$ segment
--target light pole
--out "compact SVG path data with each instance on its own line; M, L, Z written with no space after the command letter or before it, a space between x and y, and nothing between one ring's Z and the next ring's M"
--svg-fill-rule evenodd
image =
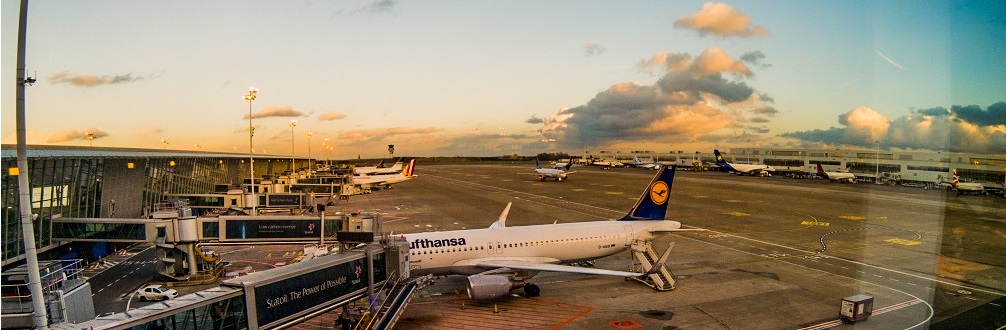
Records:
M879 171L879 160L880 144L879 140L875 140L876 145L877 143L876 160L875 182L875 183L879 183L880 182Z
M162 145L162 149L166 149L166 146L170 143L165 139L161 139L160 141Z
M94 133L90 132L85 133L85 135L86 138L89 142L89 146L93 146L93 141L95 138L95 137Z
M295 159L294 128L295 128L297 124L297 120L291 120L290 124L289 124L291 131L291 165L290 169L291 173L291 179L294 174L295 168Z
M311 137L313 136L313 132L309 131L307 134L307 147L308 151L309 169L309 175L314 169L314 164L311 158Z
M329 140L328 138L324 138L324 140L322 146L326 151L325 155L326 159L326 160L325 164L327 168L330 164L329 163L329 159L328 144Z
M253 202L252 203L252 215L256 215L256 210L257 198L254 197L256 193L255 189L254 172L253 141L254 129L252 125L252 101L257 98L258 89L254 87L250 87L247 94L243 95L243 99L249 101L249 112L248 116L249 122L249 157L250 183L250 188Z

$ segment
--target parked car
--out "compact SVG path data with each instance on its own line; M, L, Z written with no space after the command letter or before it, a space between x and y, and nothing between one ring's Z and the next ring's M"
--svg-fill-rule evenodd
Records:
M149 285L136 291L136 293L141 301L154 300L166 300L175 298L179 294L176 290L168 288L163 285Z

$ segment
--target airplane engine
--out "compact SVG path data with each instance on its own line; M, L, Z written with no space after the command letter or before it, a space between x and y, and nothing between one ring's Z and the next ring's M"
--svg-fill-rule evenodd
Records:
M474 300L487 300L506 295L514 288L522 286L522 283L515 283L510 280L508 276L502 275L473 275L468 277L467 292L470 298Z

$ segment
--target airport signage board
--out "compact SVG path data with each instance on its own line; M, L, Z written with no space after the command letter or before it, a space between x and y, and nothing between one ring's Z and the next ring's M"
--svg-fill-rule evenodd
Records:
M353 260L267 284L253 287L258 329L263 328L304 315L325 306L333 304L356 292L367 288L368 276L369 272L366 263L366 258Z
M267 198L266 205L268 207L301 206L302 204L302 194L267 194L266 197Z
M253 241L257 240L264 241L287 240L319 240L321 227L320 219L315 218L311 219L221 219L224 230L224 237L221 241L232 240L236 240Z

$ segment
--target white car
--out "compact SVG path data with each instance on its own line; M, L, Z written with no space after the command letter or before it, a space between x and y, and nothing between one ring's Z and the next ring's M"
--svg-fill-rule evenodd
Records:
M162 285L149 285L136 291L137 295L141 301L154 300L166 300L175 298L179 294L176 290L168 288Z

